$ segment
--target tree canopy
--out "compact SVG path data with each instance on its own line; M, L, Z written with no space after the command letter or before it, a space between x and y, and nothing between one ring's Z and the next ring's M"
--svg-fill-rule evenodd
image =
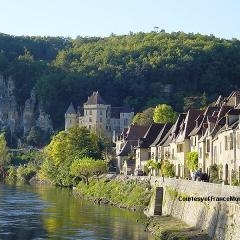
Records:
M127 104L134 108L135 112L164 103L173 106L175 110L179 112L183 110L184 98L204 95L209 103L216 98L216 94L227 95L233 90L240 87L240 41L236 39L228 40L206 35L178 32L169 33L162 31L160 32L140 33L119 36L113 35L104 38L96 37L78 37L74 39L58 37L18 37L0 34L0 70L4 76L12 76L16 84L16 95L21 109L32 88L36 89L38 98L46 110L52 117L55 129L63 127L64 120L63 116L70 102L81 105L85 102L92 91L99 90L109 104L116 106ZM193 106L188 100L186 108Z
M95 159L101 159L102 155L102 145L101 140L96 134L91 132L84 127L74 127L66 131L62 131L55 135L48 146L44 149L45 156L45 160L43 163L42 168L41 175L51 180L58 185L62 185L67 186L72 184L73 177L70 172L70 167L74 160L83 158L87 157Z
M166 104L159 104L159 105L155 107L153 115L153 121L156 123L163 123L161 124L170 123L174 123L176 121L177 117L177 113L173 110L171 106Z

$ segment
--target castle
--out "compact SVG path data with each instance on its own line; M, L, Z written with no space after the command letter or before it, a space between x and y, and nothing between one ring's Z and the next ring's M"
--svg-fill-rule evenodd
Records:
M127 128L130 124L134 113L132 109L128 107L111 107L111 105L107 104L104 100L100 95L98 91L92 93L92 95L88 99L83 105L83 107L78 107L76 111L72 103L69 106L65 114L65 130L77 125L79 126L83 126L95 132L99 135L105 135L111 137L113 137L121 132L125 128Z

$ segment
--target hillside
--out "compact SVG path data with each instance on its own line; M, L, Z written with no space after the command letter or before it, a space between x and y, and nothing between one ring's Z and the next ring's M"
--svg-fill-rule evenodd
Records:
M26 100L30 95L31 89L35 87L38 100L46 112L50 114L55 128L62 128L64 121L64 113L70 101L81 106L93 90L99 90L108 103L116 105L128 104L138 111L150 106L154 106L159 103L167 103L172 105L176 111L182 111L184 106L184 98L191 96L201 96L204 92L208 101L212 101L219 94L228 95L230 91L240 87L240 41L236 39L229 40L198 34L186 34L182 32L167 33L161 30L161 32L139 33L120 36L111 35L105 38L85 38L79 37L75 39L57 37L17 37L0 34L0 72L5 76L12 76L16 86L15 94L20 111Z

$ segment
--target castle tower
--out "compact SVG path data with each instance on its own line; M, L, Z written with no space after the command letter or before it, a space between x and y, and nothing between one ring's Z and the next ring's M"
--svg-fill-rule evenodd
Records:
M89 97L88 98L87 102L85 102L83 106L84 110L84 122L83 124L89 129L94 131L99 134L104 133L110 132L110 111L111 105L107 105L106 103L100 95L98 91L97 92L93 92L93 94Z
M72 127L77 125L77 114L72 103L71 102L65 114L65 130L66 130Z

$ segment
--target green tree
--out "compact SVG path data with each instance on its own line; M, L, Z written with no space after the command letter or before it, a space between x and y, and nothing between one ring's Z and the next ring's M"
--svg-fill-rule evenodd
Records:
M161 172L163 176L172 177L175 175L174 168L174 164L171 164L168 160L164 160L161 165Z
M165 104L161 104L157 106L156 106L154 110L153 119L154 122L157 123L173 123L175 122L177 118L177 114L170 105Z
M194 151L193 152L189 152L187 153L186 164L187 168L191 171L193 171L197 170L198 166L198 153Z
M153 108L149 108L147 109L142 112L136 114L133 118L132 122L134 125L149 126L153 123L153 114L154 110Z
M2 132L0 135L0 173L2 178L4 179L5 177L5 168L9 162L10 158L9 156L8 149L4 134Z
M70 186L72 182L73 177L70 172L70 167L72 163L75 159L81 159L85 157L96 159L100 159L102 156L103 145L100 138L94 133L89 131L86 127L73 127L67 131L63 131L59 132L56 136L54 136L49 145L44 150L46 157L42 166L41 172L41 176L49 178L53 182L59 185Z
M86 184L90 183L89 182L89 177L96 175L97 177L107 171L107 165L105 161L101 160L96 160L92 158L87 157L83 157L85 158L75 160L72 164L70 170L71 168L71 174L76 177L83 177Z

